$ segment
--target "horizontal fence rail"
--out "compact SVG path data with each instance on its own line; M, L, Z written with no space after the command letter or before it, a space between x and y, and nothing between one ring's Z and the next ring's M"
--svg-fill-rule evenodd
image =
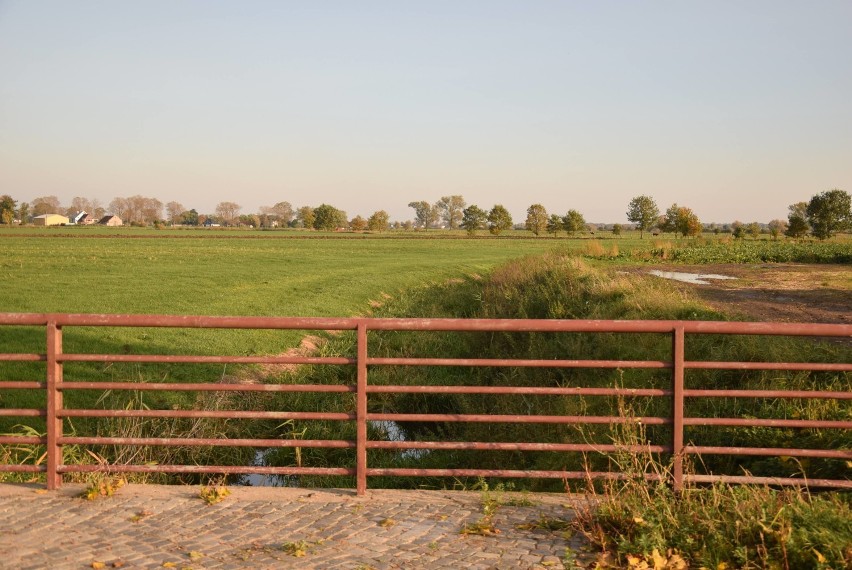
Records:
M684 459L691 455L764 456L852 460L851 449L799 449L729 446L703 446L685 442L686 426L852 430L852 421L787 418L686 417L686 399L717 398L831 400L842 402L852 400L851 390L693 389L685 387L687 370L850 372L851 363L689 361L685 358L687 335L768 335L852 339L852 325L689 321L320 318L0 313L0 327L44 327L44 352L28 353L8 352L0 343L0 362L45 362L45 378L35 379L0 378L0 390L43 392L46 406L38 408L0 407L0 417L44 418L45 435L0 435L0 446L46 446L45 461L0 465L0 472L45 473L48 490L60 487L64 474L102 472L198 474L339 475L355 477L357 493L364 494L369 477L487 477L573 479L620 479L626 474L614 471L564 470L380 468L368 466L368 450L410 450L539 451L574 453L656 453L672 455L671 483L677 490L690 483L759 483L852 489L851 480L684 473ZM370 357L368 337L371 331L426 332L624 333L669 335L672 355L666 360L529 359L521 358ZM260 356L66 353L63 349L63 329L72 327L129 327L191 329L252 329L326 331L353 331L357 337L354 356ZM381 413L369 411L369 396L384 394L459 394L556 397L585 396L666 398L671 404L671 414L665 417L416 413ZM370 440L369 422L453 422L574 425L618 425L635 423L671 428L671 441L664 445L633 444ZM564 369L659 369L672 375L669 388L533 387L448 385L370 385L368 370L383 367L473 367ZM208 418L355 422L356 440L79 436L66 434L67 422L73 418ZM355 451L354 467L287 467L208 465L64 464L63 447L91 445L349 449ZM65 380L63 371L66 363L113 363L312 365L354 366L354 384L246 384L230 382L200 383ZM272 393L334 393L355 395L353 412L330 412L175 409L77 409L64 406L63 396L70 391L138 391ZM661 480L661 474L646 473L646 480Z

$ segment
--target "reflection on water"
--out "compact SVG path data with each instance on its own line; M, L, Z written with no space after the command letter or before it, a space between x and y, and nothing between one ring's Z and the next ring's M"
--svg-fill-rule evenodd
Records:
M669 272L654 270L648 272L652 275L668 279L694 284L710 284L710 280L725 280L736 279L736 277L714 274L702 274L679 272Z
M290 475L246 474L239 477L237 484L245 486L280 487L300 487L298 476ZM406 441L405 434L398 423L391 421L369 421L371 427L379 433L379 438L391 441ZM256 449L253 466L266 466L277 448ZM400 457L418 459L428 454L432 450L424 449L405 449L400 451Z

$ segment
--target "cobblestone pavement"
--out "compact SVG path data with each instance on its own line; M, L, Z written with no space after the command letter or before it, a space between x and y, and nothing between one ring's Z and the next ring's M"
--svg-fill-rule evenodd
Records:
M232 494L219 504L207 505L199 496L198 487L128 485L109 498L90 501L80 498L81 485L68 485L52 493L35 486L0 483L0 567L13 569L156 568L228 569L233 568L365 569L542 569L565 568L565 561L583 550L584 541L561 530L544 530L541 521L570 520L578 497L558 494L503 494L492 524L500 532L490 536L460 533L461 529L482 519L484 495L474 492L372 490L363 498L348 490L231 487Z

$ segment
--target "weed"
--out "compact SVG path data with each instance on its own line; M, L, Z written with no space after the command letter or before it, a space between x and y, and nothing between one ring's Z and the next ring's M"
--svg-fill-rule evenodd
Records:
M551 518L541 515L538 521L517 525L516 528L520 530L544 530L552 532L564 531L572 528L572 523L563 519Z
M385 528L390 528L396 525L397 523L394 519L390 518L386 518L379 522L379 526Z
M221 481L219 482L204 486L202 486L199 492L199 497L209 505L212 505L220 502L232 493L228 490Z
M482 515L476 522L464 525L461 531L463 535L475 534L485 536L490 536L500 534L500 530L496 528L493 522L493 518L501 505L501 497L504 490L504 486L501 482L492 489L484 478L480 478L474 489L478 488L481 492L481 501Z
M504 504L508 506L521 507L529 507L534 506L538 504L538 502L531 499L530 495L528 490L522 490L520 495L516 495L505 499Z
M146 509L142 509L144 510L138 512L128 520L135 523L140 521L144 518L153 514L153 512Z
M311 544L304 540L293 542L285 542L282 546L283 551L287 554L294 557L303 557L307 555L310 545Z
M80 496L88 500L92 501L100 497L111 497L122 487L127 483L124 477L112 477L107 474L98 473L93 476Z

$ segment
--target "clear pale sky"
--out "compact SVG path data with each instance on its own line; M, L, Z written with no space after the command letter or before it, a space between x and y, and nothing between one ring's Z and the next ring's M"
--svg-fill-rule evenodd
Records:
M354 216L385 208L396 221L415 217L408 203L457 193L485 209L502 202L521 223L528 205L541 202L552 214L578 208L589 222L623 222L630 198L649 193L663 210L674 202L691 207L703 222L764 221L786 217L788 205L834 187L852 191L852 1L505 1L496 0L349 1L94 1L0 0L0 191L20 201L56 194L65 205L75 196L100 199L106 205L114 197L142 194L211 213L219 201L237 201L245 214L286 199L295 206L329 203Z

